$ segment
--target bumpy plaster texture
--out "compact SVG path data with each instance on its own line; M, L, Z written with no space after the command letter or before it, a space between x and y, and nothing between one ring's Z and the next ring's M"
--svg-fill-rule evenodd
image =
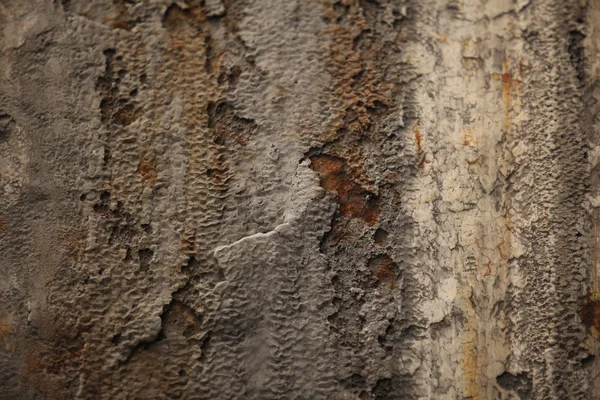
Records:
M600 97L600 2L587 0L0 0L0 399L600 399L600 138L596 104Z

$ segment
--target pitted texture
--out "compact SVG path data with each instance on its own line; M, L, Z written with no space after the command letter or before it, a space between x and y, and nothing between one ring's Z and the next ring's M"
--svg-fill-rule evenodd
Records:
M600 6L592 0L0 0L0 399L600 399L597 356L600 352L599 148L597 113L600 42Z

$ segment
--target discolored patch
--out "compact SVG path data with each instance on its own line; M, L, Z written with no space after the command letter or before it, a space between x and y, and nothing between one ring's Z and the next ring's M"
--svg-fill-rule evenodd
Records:
M506 390L510 390L516 392L520 399L527 399L531 398L531 394L533 387L533 383L531 378L527 375L523 373L519 374L512 374L506 371L500 375L496 377L496 381L500 387Z
M421 153L423 149L423 142L422 144L423 138L420 129L419 124L414 127L413 133L414 131L414 137L417 153Z
M4 319L0 319L0 344L3 345L5 344L6 336L10 334L12 331L12 327L9 321L8 321Z
M341 158L329 155L322 154L311 157L311 162L314 170L320 174L321 178L321 185L328 193L335 193L340 205L340 212L344 217L361 219L369 225L375 225L378 220L380 209L379 211L378 197L373 193L363 188L357 183L349 170L345 161Z
M594 337L600 339L600 301L591 299L591 296L588 296L588 301L584 305L581 310L579 314L580 318L582 322L591 332Z
M117 125L123 126L127 126L137 120L141 114L140 110L134 107L134 105L130 103L128 99L122 98L116 99L107 97L102 100L100 105L101 115L101 121L106 123L111 122Z
M148 184L152 184L156 181L157 175L156 164L156 160L154 156L147 153L143 153L141 157L138 166L137 170L138 174L142 176Z
M380 255L368 261L368 268L372 271L374 283L377 284L384 283L388 283L390 289L395 289L397 286L398 267L389 256L385 255Z
M163 325L167 330L174 329L178 331L184 336L188 338L201 332L202 320L202 316L180 301L173 300L163 314Z

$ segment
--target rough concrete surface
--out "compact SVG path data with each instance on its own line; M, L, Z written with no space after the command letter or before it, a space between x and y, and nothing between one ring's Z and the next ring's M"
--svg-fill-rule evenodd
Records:
M600 126L597 101L600 97L600 0L0 0L0 399L600 399L600 147Z

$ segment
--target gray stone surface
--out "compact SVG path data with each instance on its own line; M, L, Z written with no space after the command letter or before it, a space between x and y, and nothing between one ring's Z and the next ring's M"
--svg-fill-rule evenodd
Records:
M582 0L0 0L0 399L599 399L600 347L600 134L596 116L600 65L600 1Z

